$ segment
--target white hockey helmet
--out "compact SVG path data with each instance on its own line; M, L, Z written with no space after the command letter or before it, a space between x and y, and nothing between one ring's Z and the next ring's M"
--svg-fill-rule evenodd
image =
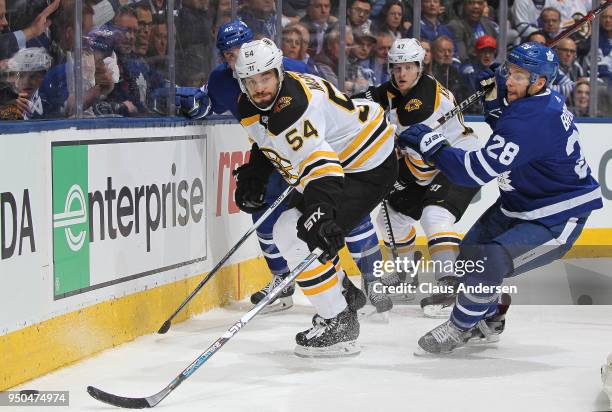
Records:
M15 53L7 62L7 72L29 72L46 71L52 66L52 59L46 49L41 47L33 47L31 48L24 48Z
M255 104L251 98L244 83L245 79L259 73L263 73L270 70L276 70L279 78L279 84L276 96L268 107L259 109L268 110L273 106L280 91L284 74L283 69L283 55L281 50L276 46L274 42L267 38L262 38L261 40L257 40L245 43L241 47L235 65L235 73L239 80L241 91L246 94L250 101Z
M392 66L393 64L413 62L417 63L419 70L417 77L413 86L418 82L422 74L423 68L423 62L426 52L417 39L411 38L402 38L394 41L388 53L388 70L393 83Z

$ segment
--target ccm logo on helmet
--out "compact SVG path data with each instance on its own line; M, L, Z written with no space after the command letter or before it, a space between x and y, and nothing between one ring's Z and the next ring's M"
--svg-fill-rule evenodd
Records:
M323 213L319 206L319 208L310 215L306 220L304 224L304 226L308 232L313 226L325 213Z

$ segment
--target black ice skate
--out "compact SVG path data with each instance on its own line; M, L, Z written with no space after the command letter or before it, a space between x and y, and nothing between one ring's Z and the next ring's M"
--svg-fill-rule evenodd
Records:
M382 283L378 282L372 282L367 285L367 297L370 302L375 308L378 313L386 312L392 309L393 303L391 299L388 295L384 293L382 287Z
M360 353L360 349L356 343L360 330L356 312L347 308L332 319L325 319L319 316L313 317L313 327L296 335L296 342L295 355L302 357L340 357L356 355Z
M415 355L419 356L426 354L447 354L452 352L456 349L464 346L473 335L473 330L474 328L467 331L464 331L458 328L449 320L448 320L427 333L419 339L418 344L421 350L422 351L415 351Z
M448 276L440 279L437 283L436 289L441 291L438 293L434 293L430 296L423 298L420 303L422 309L425 316L431 318L448 318L450 315L454 306L457 294L456 292L460 282L459 278L452 276Z
M260 313L262 314L273 313L286 310L293 306L293 301L292 296L295 291L295 287L294 283L292 283L285 288L284 288L279 296L273 301L268 304ZM259 291L253 294L250 299L253 304L257 304L277 286L283 281L286 275L273 275L272 280L263 288Z
M363 291L356 287L348 277L345 273L342 283L343 289L342 293L346 301L348 306L351 310L355 312L360 309L364 307L367 302L367 298Z

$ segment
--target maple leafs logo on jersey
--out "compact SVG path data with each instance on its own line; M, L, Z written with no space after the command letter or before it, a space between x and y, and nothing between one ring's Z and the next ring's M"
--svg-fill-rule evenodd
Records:
M417 98L412 98L414 99L409 100L405 106L405 110L408 112L415 110L417 110L421 108L423 104L421 100Z
M511 183L512 182L510 178L510 171L508 171L501 173L497 178L497 182L500 189L501 190L506 192L513 191L515 190Z
M553 52L549 50L549 51L546 52L546 56L548 61L553 61L554 57L554 56Z
M278 99L278 100L275 106L274 107L273 112L276 113L280 112L283 109L290 105L292 100L292 97L288 96L283 96Z

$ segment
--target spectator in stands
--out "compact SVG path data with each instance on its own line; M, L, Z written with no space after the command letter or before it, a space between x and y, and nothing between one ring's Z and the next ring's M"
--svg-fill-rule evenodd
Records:
M283 53L283 56L291 58L297 60L301 60L302 40L302 35L300 30L294 25L290 25L283 28L282 33L281 49Z
M425 39L432 43L439 35L444 35L454 40L454 36L450 29L440 21L439 17L442 13L442 8L440 0L422 0L421 21L421 39ZM409 30L408 37L413 37L412 30Z
M49 18L60 6L60 0L55 0L45 8L27 28L13 32L8 32L8 22L6 18L6 0L0 0L0 60L9 58L19 50L25 48L28 41L41 35L48 29L52 22Z
M532 33L538 30L539 24L538 20L541 12L545 5L545 1L537 0L515 0L510 11L511 16L514 23L514 26L521 36L524 39Z
M376 38L368 31L364 32L354 31L354 45L350 50L347 67L347 79L349 83L346 88L346 92L351 95L364 91L369 86L373 86L375 79L374 73L369 67L369 62L374 46L376 43Z
M141 57L145 57L148 53L153 21L151 9L147 4L141 2L136 5L135 9L137 16L138 29L136 34L135 53L136 54Z
M338 85L338 66L340 54L340 29L337 24L325 34L323 51L315 56L316 65L321 76L340 89L344 90L346 85ZM349 52L353 45L353 36L350 27L346 27L345 42L345 53L348 58Z
M608 88L612 87L612 7L607 7L600 16L599 44L598 51L598 76L608 82Z
M349 2L349 6L347 10L347 22L350 26L354 33L357 32L369 31L371 27L371 21L369 17L372 7L370 0L352 0Z
M52 59L48 52L42 47L24 48L19 50L8 60L6 69L7 77L7 81L11 86L17 97L14 102L4 105L0 109L0 119L7 120L19 120L38 119L43 118L43 106L38 91L43 81L45 74L52 64Z
M453 19L448 25L449 29L453 32L455 41L457 45L459 58L463 63L476 55L475 50L475 43L478 38L484 35L497 37L497 26L489 19L483 16L485 0L463 0L463 14L461 18ZM436 59L434 52L434 61Z
M546 45L546 37L544 33L540 31L535 31L528 35L526 40L525 41L525 42L529 42L531 41Z
M459 70L461 74L465 77L473 90L478 90L479 84L479 78L482 72L493 64L495 58L497 42L495 38L491 36L486 35L480 37L476 42L475 46L476 52L476 57L471 59L469 62L462 65Z
M74 27L75 17L75 0L62 0L61 5L53 16L54 23L52 33L52 39L59 46L56 50L54 61L55 66L48 71L40 88L39 93L43 106L43 112L46 118L72 116L76 109L73 48L75 43L75 32ZM94 10L90 2L83 2L82 9L82 29L84 33L89 32L93 25ZM84 107L90 102L84 100Z
M560 12L560 23L562 27L568 25L572 24L574 21L573 17L577 12L583 16L587 14L591 7L592 1L590 0L546 0L545 5L548 7L552 7Z
M122 105L122 112L117 114L132 116L146 113L150 113L147 103L147 99L149 92L163 86L163 77L155 71L141 58L134 53L138 26L137 15L133 8L127 7L121 7L114 17L112 25L121 32L115 48L118 58L120 73L120 81L109 96L109 100ZM151 45L155 42L155 35L158 25L153 27Z
M561 14L558 10L553 7L547 7L542 10L540 15L540 19L542 26L542 31L546 37L546 40L549 40L553 38L560 32L561 24Z
M399 0L387 0L380 12L380 13L372 24L372 28L374 32L382 32L390 34L394 40L404 37L404 35L409 27L409 22L405 22L405 11L403 3Z
M582 67L577 60L577 47L575 42L569 37L563 39L555 46L555 50L560 62L559 70L563 72L571 80L575 82L580 78L586 75Z
M186 86L191 85L201 85L208 76L212 69L214 60L211 55L213 47L213 30L214 14L208 0L183 0L182 5L176 23L177 30L176 71L176 80L178 84Z
M376 43L373 54L370 58L369 67L374 72L374 82L376 86L389 80L390 77L387 66L388 62L388 53L394 41L394 37L388 32L381 32L376 34Z
M147 64L152 68L160 72L167 72L167 60L168 38L168 34L167 23L164 21L157 21L153 26L151 34L151 39L147 57Z
M275 39L276 35L276 24L277 16L275 12L275 4L274 0L246 0L244 4L240 9L239 13L239 18L249 26L253 31L256 39L266 37L270 39Z
M435 78L445 87L453 93L457 101L461 101L468 97L471 91L467 82L464 81L458 71L453 65L453 55L454 53L452 40L446 36L440 36L432 43L432 52L433 58L432 73Z
M330 15L330 0L310 0L306 10L306 14L300 21L308 28L310 36L310 42L308 52L311 56L315 56L322 51L325 34L329 26L334 23L337 19Z
M588 80L579 80L576 84L572 96L570 109L576 116L581 117L589 117L590 90L590 86Z
M426 53L424 58L423 61L423 73L426 74L432 74L432 62L431 43L429 40L425 39L421 39L420 41L422 46Z
M167 7L166 0L142 0L148 2L150 6L153 16L153 20L162 20L167 21L166 13ZM175 0L174 5L174 9L173 13L175 17L178 15L178 10L182 2ZM127 3L131 3L132 1L119 0L120 4L124 5Z
M369 67L369 61L377 41L375 36L368 30L364 32L358 31L353 31L354 41L354 47L350 50L349 61L348 59L349 65L361 66L367 68Z

